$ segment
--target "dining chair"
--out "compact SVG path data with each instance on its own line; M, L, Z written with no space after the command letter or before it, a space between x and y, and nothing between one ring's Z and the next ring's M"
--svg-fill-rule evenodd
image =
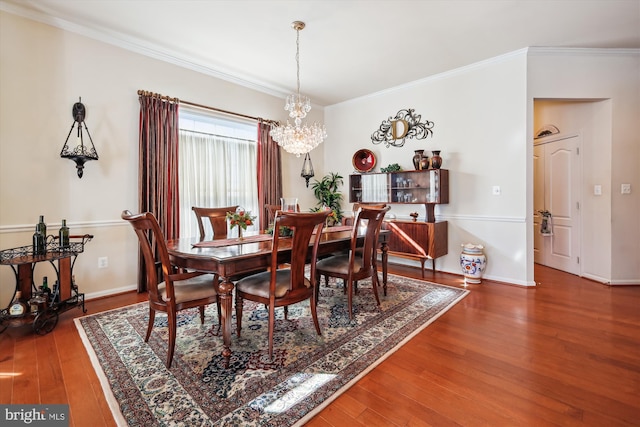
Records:
M236 305L237 335L240 336L242 325L243 299L249 300L263 304L268 308L268 340L269 358L273 358L273 340L275 320L275 307L285 307L285 320L288 314L287 306L296 303L309 299L311 312L317 334L321 335L316 309L316 297L315 286L316 262L320 238L325 221L329 212L307 213L286 212L278 211L274 221L274 230L272 240L270 270L252 275L241 279L236 283ZM281 263L282 259L278 259L278 252L282 247L291 248L291 254L289 262L286 268L282 268ZM293 237L279 237L281 227L290 227L293 231ZM310 258L310 275L308 279L305 275L305 267ZM309 247L314 231L316 236L313 240L312 252L309 259Z
M155 216L149 212L134 214L127 210L121 213L122 218L131 224L138 238L144 259L149 305L149 319L147 331L144 342L148 342L154 325L156 311L167 312L169 335L168 352L166 366L169 370L171 366L174 353L177 330L177 322L176 318L179 311L194 307L199 307L201 324L204 324L204 306L216 302L218 310L218 319L219 325L221 316L219 299L214 284L214 275L197 272L181 273L170 261L165 239Z
M265 204L265 208L269 214L268 219L268 223L270 226L273 222L275 218L276 214L276 212L281 210L282 208L281 204ZM296 206L296 212L300 212L300 207L298 203Z
M200 233L200 239L204 239L205 235L205 220L209 219L213 233L214 238L218 239L222 238L226 238L228 231L226 217L227 212L235 212L239 205L223 207L212 208L200 207L193 206L192 209L196 216Z
M379 284L376 267L377 259L377 250L380 230L385 214L392 207L388 206L384 208L361 207L356 213L355 221L351 234L351 244L349 252L337 254L319 261L316 267L317 284L316 289L316 304L319 297L320 277L325 275L325 285L328 285L328 277L335 277L343 280L346 287L349 317L353 320L352 300L354 288L354 283L362 279L371 278L374 295L378 306L380 302L377 288ZM359 229L365 228L363 245L358 245Z
M353 221L355 217L355 213L360 209L358 208L362 207L378 209L384 208L388 205L385 203L364 203L354 203L352 206L353 217L343 216L342 221L342 225L349 225L353 224Z

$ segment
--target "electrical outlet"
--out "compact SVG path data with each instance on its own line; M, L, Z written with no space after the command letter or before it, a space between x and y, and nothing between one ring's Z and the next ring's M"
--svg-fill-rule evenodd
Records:
M631 184L621 184L621 194L631 194Z
M493 186L492 189L492 194L495 195L499 195L501 194L501 190L500 186Z
M107 268L108 266L108 257L99 257L98 260L98 268Z
M602 195L602 186L600 185L594 185L594 195Z

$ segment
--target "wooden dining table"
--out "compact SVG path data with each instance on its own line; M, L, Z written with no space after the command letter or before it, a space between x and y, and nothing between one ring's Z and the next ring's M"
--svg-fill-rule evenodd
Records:
M221 314L221 327L223 339L223 357L227 368L231 354L231 331L233 278L265 270L271 266L272 235L266 234L258 234L244 233L243 240L233 238L202 240L198 237L173 239L166 242L171 261L175 266L192 270L211 273L217 273L219 277L217 290L220 298ZM349 249L351 240L351 226L346 226L326 227L321 234L318 252L320 257ZM380 243L383 291L386 296L387 284L387 242L391 232L381 229L379 239ZM290 246L282 244L281 239L278 254L278 264L290 262ZM364 233L359 239L364 240Z

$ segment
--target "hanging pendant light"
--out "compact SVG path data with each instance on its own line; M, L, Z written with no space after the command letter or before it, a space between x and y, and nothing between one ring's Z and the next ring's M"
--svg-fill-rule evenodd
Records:
M310 178L314 177L314 171L312 163L310 158L310 154L307 152L305 155L301 172L301 177L305 178L307 189L309 186L309 182Z
M305 28L305 23L300 21L294 21L291 26L297 33L296 43L297 86L297 92L287 97L284 109L289 111L289 116L294 119L294 125L291 125L288 120L285 126L274 125L270 132L271 137L287 152L294 154L298 157L302 154L307 153L319 145L327 136L325 126L317 123L310 125L301 123L311 109L311 103L309 98L300 94L299 36L300 31Z

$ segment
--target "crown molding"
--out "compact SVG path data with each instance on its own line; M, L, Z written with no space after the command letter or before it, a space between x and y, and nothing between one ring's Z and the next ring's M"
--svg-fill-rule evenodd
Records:
M289 95L290 91L281 87L270 85L252 78L234 73L217 65L209 64L203 65L195 62L190 58L176 51L157 45L104 28L98 27L90 27L78 24L37 11L31 10L17 4L0 1L0 10L12 14L51 26L136 53L229 82L241 86L280 98L285 98Z
M529 55L533 56L538 55L555 55L568 56L572 55L577 56L590 55L613 56L629 56L640 55L640 49L634 48L575 48L553 47L529 47L528 50Z

